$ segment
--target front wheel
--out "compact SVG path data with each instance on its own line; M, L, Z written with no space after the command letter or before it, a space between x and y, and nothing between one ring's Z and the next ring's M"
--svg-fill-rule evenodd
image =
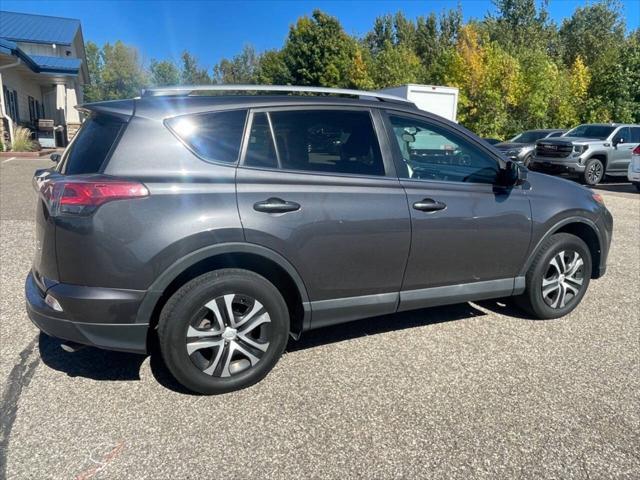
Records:
M640 182L633 182L634 185L639 192L640 192Z
M569 313L579 304L586 292L590 281L592 269L592 261L590 252L586 244L579 238L571 234L559 233L549 237L540 249L526 275L526 290L518 299L518 303L537 319L549 319L561 317Z
M594 186L601 182L604 176L605 171L604 166L601 160L597 158L593 158L588 160L585 166L585 170L583 174L583 180L587 185Z
M158 328L158 335L162 357L166 365L178 382L193 391L205 394L215 394L228 392L250 386L265 377L277 362L287 344L289 328L289 315L286 303L277 288L263 277L251 271L236 269L222 269L202 275L185 284L170 298L161 313Z

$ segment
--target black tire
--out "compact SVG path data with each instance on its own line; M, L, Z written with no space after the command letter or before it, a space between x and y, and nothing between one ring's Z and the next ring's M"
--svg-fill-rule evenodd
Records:
M592 259L589 249L583 240L573 235L564 233L559 233L551 236L546 240L537 253L526 275L526 291L517 298L517 303L535 318L540 319L549 319L558 318L568 314L579 304L588 288L592 270ZM558 288L557 296L565 295L565 306L560 300L554 307L554 292L550 293L546 298L543 294L543 281L548 282L555 269L551 262L557 259L562 251L569 257L571 252L577 253L583 264L578 275L567 276L573 283L578 279L582 280L577 293L570 291L564 286L565 282L565 275L558 276L557 283L564 283ZM576 283L571 284L571 288L576 288ZM554 286L550 284L549 291Z
M188 389L203 394L220 394L248 387L262 380L277 363L287 344L289 332L289 314L286 303L277 288L262 276L250 271L238 269L222 269L201 275L182 286L168 301L161 312L158 327L158 336L161 354L166 365L177 381ZM237 306L247 305L244 311L245 317L251 316L250 307L255 306L258 313L254 316L263 320L251 333L258 330L268 342L258 344L266 348L263 352L244 342L239 333L242 328L231 322L244 317L235 314ZM189 355L187 342L202 341L200 335L188 338L187 332L195 332L222 345L209 348L201 347ZM254 355L237 360L243 350L233 350L232 346L243 348ZM213 312L218 306L219 322L223 334L207 333L217 329L218 316ZM243 369L230 374L232 365L241 364ZM204 372L206 362L216 371L209 374ZM229 302L230 314L225 307L227 298L231 298ZM216 302L215 309L207 308ZM267 313L269 317L264 317L263 310ZM234 336L229 339L227 333ZM206 320L207 314L211 320ZM251 324L254 320L245 322Z
M640 182L633 182L634 185L636 189L640 192Z
M584 183L591 186L595 186L603 180L605 175L605 169L604 165L600 159L596 158L590 158L586 163L585 167L585 171L583 172L582 179Z

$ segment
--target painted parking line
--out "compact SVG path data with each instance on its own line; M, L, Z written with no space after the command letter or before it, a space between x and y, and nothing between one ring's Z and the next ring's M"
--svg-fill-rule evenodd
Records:
M9 158L5 160L1 163L4 163L2 164L7 163L15 159L15 157L10 157L12 158Z

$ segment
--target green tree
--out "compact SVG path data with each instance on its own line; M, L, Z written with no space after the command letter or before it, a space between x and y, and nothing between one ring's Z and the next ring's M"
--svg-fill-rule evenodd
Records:
M214 66L214 82L222 84L249 84L256 83L256 79L259 62L259 58L255 51L254 47L250 45L245 45L241 53L229 59L222 59L218 64Z
M199 67L197 59L188 52L184 51L181 56L182 64L182 68L180 74L182 84L189 85L206 85L211 83L211 79L206 69L203 69Z
M149 67L150 75L150 82L152 86L160 87L178 85L180 82L180 72L174 63L170 61L160 61L152 60Z
M117 41L113 44L107 43L103 46L101 54L101 99L106 100L128 98L134 97L139 95L142 88L146 86L148 81L146 73L141 64L137 50L132 47L125 45L122 41Z
M371 75L375 87L381 88L409 83L416 83L421 73L421 66L419 58L408 48L403 45L393 45L388 41L377 54L373 61Z
M89 83L84 86L84 101L91 102L102 100L102 68L101 49L93 42L89 41L85 46L85 52L87 60L87 67L89 74Z
M256 83L260 84L275 85L287 85L292 83L292 78L284 59L283 53L278 50L269 50L264 52L260 55L255 74L256 78Z
M311 17L302 17L291 28L282 52L284 62L290 75L291 80L294 84L333 87L341 87L347 85L349 81L349 72L356 46L355 40L346 34L337 19L315 9Z

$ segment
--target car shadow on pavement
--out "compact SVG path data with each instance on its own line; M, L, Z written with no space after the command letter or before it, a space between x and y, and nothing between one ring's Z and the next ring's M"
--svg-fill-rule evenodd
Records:
M110 351L90 347L86 347L70 354L62 350L60 340L40 332L39 341L39 351L42 361L49 367L65 373L71 377L83 377L95 380L115 381L120 380L140 380L140 367L146 357L138 354Z
M617 179L607 182L601 183L595 186L591 187L594 190L599 190L614 193L623 193L636 194L640 193L636 187L632 184L628 182L626 183L618 183L621 181Z
M290 340L286 349L287 352L299 351L319 346L377 334L481 316L486 314L469 303L430 308L369 318L310 331L304 333L300 340ZM43 362L49 367L65 373L71 377L81 377L101 381L131 381L140 380L140 369L148 355L144 355L104 350L88 346L70 354L62 350L60 340L41 333L39 339L39 352ZM177 382L162 361L157 345L151 342L150 368L153 376L162 386L177 393L195 395Z

